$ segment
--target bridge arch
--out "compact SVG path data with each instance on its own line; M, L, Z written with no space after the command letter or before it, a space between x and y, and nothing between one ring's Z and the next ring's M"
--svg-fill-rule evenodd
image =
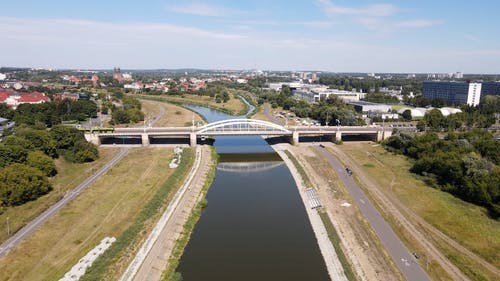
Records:
M228 131L244 133L247 132L258 132L268 134L284 134L288 135L293 133L286 128L280 125L273 123L261 120L255 119L227 119L229 120L224 120L210 123L201 127L199 127L196 131L197 134L212 134L223 133L227 129Z

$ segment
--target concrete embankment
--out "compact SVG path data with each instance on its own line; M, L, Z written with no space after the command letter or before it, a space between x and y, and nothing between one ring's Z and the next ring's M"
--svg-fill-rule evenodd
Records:
M283 147L279 145L272 145L273 149L277 152L286 164L292 175L296 184L310 222L323 257L331 280L340 281L346 281L348 280L344 272L344 270L340 262L333 246L330 241L325 227L317 211L309 206L306 190L308 187L304 186L302 178L295 166L285 153Z

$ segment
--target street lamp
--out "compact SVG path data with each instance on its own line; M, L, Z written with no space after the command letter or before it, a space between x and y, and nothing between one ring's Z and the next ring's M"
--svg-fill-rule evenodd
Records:
M7 224L7 233L9 237L10 235L10 228L9 217L6 218Z

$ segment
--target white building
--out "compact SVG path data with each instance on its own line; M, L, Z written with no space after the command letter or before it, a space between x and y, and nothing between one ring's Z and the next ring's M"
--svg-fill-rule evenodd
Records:
M0 73L0 80L5 80L7 77L7 75L3 73Z

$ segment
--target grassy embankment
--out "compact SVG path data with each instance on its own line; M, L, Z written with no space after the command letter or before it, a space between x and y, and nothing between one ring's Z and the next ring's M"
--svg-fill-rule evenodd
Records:
M103 255L98 258L94 264L81 279L82 281L89 280L116 280L120 274L124 271L140 247L142 241L153 227L155 223L161 214L168 205L176 191L182 184L193 164L194 156L192 149L185 149L182 155L182 160L180 164L160 186L149 200L145 202L139 213L131 222L125 230L118 236L117 240Z
M49 179L54 189L49 193L41 197L34 201L28 202L22 205L14 207L5 207L0 209L0 241L3 242L9 237L7 234L7 217L9 222L10 232L11 234L16 232L25 225L45 210L58 201L68 192L75 188L79 184L97 170L108 162L118 153L119 149L115 148L104 148L99 150L100 158L94 162L79 164L67 162L62 157L54 160L59 174Z
M156 101L139 98L142 107L141 110L144 114L146 121L150 121L158 116L161 112L163 107L165 111L164 115L152 126L156 127L173 127L192 126L193 117L195 122L199 122L204 120L200 115L190 110L178 105L164 101ZM115 125L110 125L109 122L106 122L105 126L117 127L141 127L145 125L144 121L140 121L136 123L121 124Z
M328 181L325 185L331 196L328 200L337 206L346 202L354 206L350 208L341 207L339 210L329 210L334 212L334 216L339 218L339 223L349 228L352 234L351 238L357 241L358 245L362 245L364 249L364 254L368 256L371 263L377 268L384 269L377 271L382 275L379 277L385 276L399 280L404 280L404 278L389 254L388 253L369 223L356 206L357 203L355 202L339 177L340 175L335 172L325 158L316 149L310 148L315 154L312 156L307 156L302 160L310 165L316 175L321 177L325 182Z
M361 168L372 178L374 179L385 193L391 195L429 223L462 245L466 247L497 267L500 267L500 222L489 218L486 209L460 200L445 192L426 186L421 178L409 172L412 163L402 155L397 155L387 152L380 146L363 143L347 143L340 148L351 155L355 161L361 164ZM498 280L498 277L469 258L462 255L435 235L426 231L427 236L436 242L435 245L459 268L473 280ZM392 220L393 227L407 243L412 251L423 252L413 240L399 228L396 223ZM430 262L431 276L439 276L440 272L431 272L435 269L434 262Z
M326 229L330 240L334 248L338 258L344 270L344 272L348 280L353 281L357 280L350 263L349 262L342 249L341 242L337 232L327 214L324 210L318 210L318 214L319 214ZM296 159L289 151L285 151L286 155L292 162L299 173L302 179L304 185L310 187L312 186L311 182L307 174L303 168Z
M133 256L133 251L138 248L136 241L145 236L158 217L154 211L167 204L170 199L172 190L179 185L192 164L192 152L187 149L183 158L185 164L174 171L168 168L168 163L172 156L172 150L138 148L130 151L120 162L47 222L4 258L0 262L2 280L56 280L61 277L83 256L106 236L118 237L117 241L103 256L108 257L101 262L97 261L91 271L100 273L86 280L116 280L118 275ZM111 262L120 265L110 272L106 270Z
M232 95L230 99L227 103L216 103L212 97L206 96L202 96L185 94L181 96L175 96L161 95L157 96L149 95L133 95L139 98L149 100L164 102L168 102L179 105L186 104L191 104L210 108L215 109L230 115L236 115L245 114L248 107L241 99L232 97Z
M178 266L181 258L188 243L193 230L201 216L203 209L207 206L208 202L205 198L206 194L214 179L218 156L214 147L211 147L212 159L214 159L212 166L208 172L208 175L204 185L201 191L200 198L203 198L194 208L191 213L184 226L180 236L177 240L171 255L168 260L167 267L163 273L161 280L166 281L178 281L182 280L182 276L180 272L175 272Z

